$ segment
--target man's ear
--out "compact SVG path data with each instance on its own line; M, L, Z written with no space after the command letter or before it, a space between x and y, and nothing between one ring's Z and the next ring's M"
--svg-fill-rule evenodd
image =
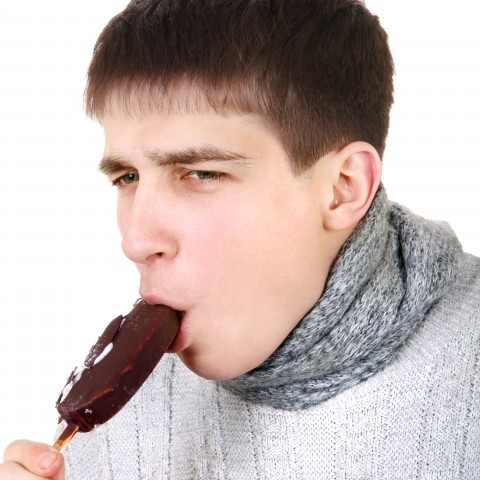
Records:
M332 200L325 213L324 220L324 227L328 230L338 231L354 227L366 213L380 184L382 168L381 160L375 148L366 142L353 142L334 154L333 163L334 169Z

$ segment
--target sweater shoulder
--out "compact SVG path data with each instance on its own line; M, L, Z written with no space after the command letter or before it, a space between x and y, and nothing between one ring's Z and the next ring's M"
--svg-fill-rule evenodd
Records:
M444 318L451 327L456 327L465 335L468 331L472 334L480 334L480 258L470 254L463 254L460 259L458 276L455 283L442 299L432 309L432 313L436 316Z
M478 300L480 297L480 258L471 254L465 253L461 256L459 264L459 275L455 286L467 295L471 295Z

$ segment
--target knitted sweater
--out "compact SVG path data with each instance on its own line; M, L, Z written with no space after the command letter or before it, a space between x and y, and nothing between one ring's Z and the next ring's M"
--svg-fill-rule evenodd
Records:
M77 434L66 450L67 480L108 479L124 480L145 479L187 480L191 479L272 480L289 479L328 480L337 479L360 480L372 479L472 480L480 478L480 259L467 254L460 254L455 284L431 307L391 361L374 374L307 408L293 409L278 408L266 402L255 402L216 382L203 379L190 372L175 356L166 356L131 402L111 421L87 434Z

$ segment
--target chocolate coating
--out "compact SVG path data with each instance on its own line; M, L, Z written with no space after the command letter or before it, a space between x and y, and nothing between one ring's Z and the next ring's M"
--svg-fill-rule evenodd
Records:
M178 329L179 321L177 312L163 305L149 305L142 300L135 305L131 312L124 317L119 316L110 323L90 351L85 360L85 369L73 371L56 405L59 414L68 424L78 426L80 431L87 432L111 419L128 401L137 391L148 377L174 339Z

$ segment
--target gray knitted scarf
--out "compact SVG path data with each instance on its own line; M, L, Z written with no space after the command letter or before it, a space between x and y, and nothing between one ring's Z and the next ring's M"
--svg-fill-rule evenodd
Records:
M461 246L448 225L444 223L429 221L390 201L381 187L369 211L342 249L330 273L324 292L319 300L277 350L260 367L232 380L220 382L225 388L238 394L251 401L269 405L276 408L295 410L313 406L370 377L392 360L422 320L429 309L455 282Z

